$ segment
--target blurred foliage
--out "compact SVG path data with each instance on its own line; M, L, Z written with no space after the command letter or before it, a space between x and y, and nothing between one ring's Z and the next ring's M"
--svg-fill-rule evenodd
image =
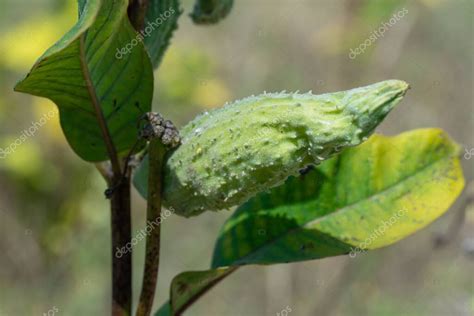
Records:
M294 0L235 1L233 11L224 21L214 27L196 27L187 16L195 1L185 0L183 4L185 10L163 63L155 74L154 108L181 125L206 109L219 106L228 101L264 91L296 90L321 92L342 90L392 78L407 80L412 87L404 102L387 120L379 131L390 134L420 127L437 127L445 129L454 139L469 149L474 147L473 70L473 26L474 2L470 0L431 0L409 1L381 0ZM109 309L110 259L109 210L103 195L105 184L92 166L82 161L69 149L55 116L15 151L0 163L0 315L41 315L57 305L59 315L105 315ZM189 315L274 315L288 305L294 310L290 315L322 315L419 316L472 315L474 307L473 257L464 253L462 241L473 234L474 220L471 207L456 239L445 249L432 249L433 234L444 232L463 207L461 200L448 214L429 228L392 247L351 259L344 257L269 268L246 268L232 276L190 310ZM43 52L73 25L77 18L75 0L2 0L0 4L0 148L5 148L55 106L47 100L14 93L11 89ZM231 213L207 214L191 220L171 216L163 226L163 256L167 258L160 272L157 307L163 303L172 277L182 271L203 269L208 266L215 238L222 223ZM407 16L393 26L364 53L354 60L348 59L349 49L356 47L377 27L404 6L409 10ZM134 195L134 227L138 232L144 222L144 205L142 199ZM472 182L474 171L472 160L463 160L466 179ZM141 266L144 244L136 246L135 268ZM228 297L239 297L239 308L229 301ZM141 272L135 272L136 296Z
M198 49L194 47L178 48L171 46L166 55L163 64L157 73L157 77L155 87L155 98L157 105L155 108L162 111L176 121L182 124L194 116L187 117L188 111L192 114L205 109L220 106L232 98L231 92L222 80L214 77L217 66L208 56Z

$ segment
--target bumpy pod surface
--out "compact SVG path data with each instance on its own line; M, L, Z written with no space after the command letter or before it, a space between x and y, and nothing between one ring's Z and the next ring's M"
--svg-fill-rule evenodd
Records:
M260 192L281 184L291 175L297 175L298 171L308 165L316 165L340 151L346 147L358 145L366 139L394 106L401 100L408 88L408 83L396 80L390 80L351 90L320 95L291 93L268 93L243 99L208 113L204 113L185 126L181 131L182 145L170 155L165 168L165 183L163 195L166 206L174 209L176 213L187 217L199 214L205 210L219 210L241 204Z

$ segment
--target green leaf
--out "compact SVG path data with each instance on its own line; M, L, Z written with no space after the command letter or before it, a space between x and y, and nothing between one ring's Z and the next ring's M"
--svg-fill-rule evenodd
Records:
M443 131L436 129L423 129L404 133L394 137L374 135L364 144L344 151L339 155L323 163L314 170L300 177L289 178L284 185L258 195L240 207L223 226L215 248L212 269L218 268L221 274L238 266L249 264L274 264L316 259L374 249L387 246L423 228L444 213L456 199L464 187L464 180L458 156L459 148ZM193 272L186 286L195 290L204 287L211 271ZM177 289L179 282L183 282L181 273L172 284L171 301L184 305Z
M142 33L144 37L144 42L151 59L154 68L158 67L168 46L173 33L178 27L177 21L182 12L180 5L179 0L150 0L148 5L144 28Z
M166 302L166 303L162 305L160 309L155 313L155 316L171 316L171 307L169 302Z
M171 287L171 296L172 300L166 303L156 312L155 316L165 316L172 315L170 311L174 311L174 314L180 314L207 291L227 276L236 270L236 267L219 268L205 271L195 271L185 272L178 275L173 279Z
M233 0L197 0L195 4L193 12L190 15L194 23L199 24L214 24L225 18L230 12L232 8L233 4Z
M235 270L231 268L224 268L220 269L216 269L205 271L195 271L181 273L172 280L171 295L173 299L170 303L171 310L178 314L184 311L189 305L200 297L204 293Z
M389 245L411 234L429 224L447 210L460 193L464 185L464 180L458 157L459 147L443 132L436 129L426 129L407 132L395 137L374 136L367 142L357 147L349 149L302 177L289 179L285 185L277 188L268 193L259 195L242 206L224 225L215 249L212 267L248 264L270 264L308 260L349 253L353 249L374 249Z
M18 83L14 90L52 99L59 108L61 125L69 144L80 157L88 161L101 161L109 159L115 152L122 154L129 151L137 139L137 121L143 113L150 111L153 85L153 75L150 61L142 43L128 20L127 13L128 0L89 0L79 1L80 17L76 25L61 39L41 56L24 80Z

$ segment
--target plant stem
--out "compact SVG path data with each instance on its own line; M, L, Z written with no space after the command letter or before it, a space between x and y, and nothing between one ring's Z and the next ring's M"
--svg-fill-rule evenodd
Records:
M129 187L129 179L125 179L121 177L122 183L119 187L115 187L111 199L111 219L112 241L112 316L130 315L132 294L131 293L131 260L132 254L121 251L122 247L126 245L130 239L130 221L130 204L129 189L126 188L128 182ZM96 163L95 166L106 182L109 188L114 187L118 176L114 176L110 166L106 163Z
M152 139L148 146L149 156L148 197L147 202L147 226L150 225L153 229L147 234L146 241L146 251L141 294L137 309L136 316L149 316L152 309L158 277L159 268L160 250L161 214L162 173L164 157L166 151L160 139Z
M114 181L111 182L117 184L111 197L111 218L112 242L112 316L130 316L132 303L132 250L127 250L123 247L130 243L131 239L131 214L130 191L130 178L129 174L120 180L121 175L114 175Z
M102 175L107 177L108 186L112 188L111 199L111 219L112 241L112 316L132 316L132 249L123 251L122 248L131 243L131 211L130 188L130 174L128 171L128 158L125 162L123 175L118 159L118 156L109 135L106 123L101 125L103 133L112 167L113 175L107 175L98 165L98 168ZM138 32L143 26L148 0L130 0L129 11L129 16L134 27ZM92 92L92 86L91 82L86 82L91 96L95 96ZM83 40L81 37L81 49L83 49ZM98 101L93 104L98 106ZM102 114L97 109L97 114ZM86 72L87 67L83 67ZM93 100L97 101L97 97ZM99 118L103 119L103 115ZM98 123L102 123L100 119Z

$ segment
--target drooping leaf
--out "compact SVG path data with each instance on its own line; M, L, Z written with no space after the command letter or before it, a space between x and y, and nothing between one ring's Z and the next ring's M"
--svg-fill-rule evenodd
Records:
M150 0L148 5L144 28L142 33L144 37L144 42L151 59L154 68L158 67L168 46L173 33L178 27L177 21L182 12L180 5L179 0Z
M300 177L292 177L283 185L273 189L268 193L261 193L240 207L229 219L223 227L216 245L211 269L218 269L223 274L234 269L238 266L250 264L272 264L302 261L352 253L356 255L360 252L387 246L423 228L444 213L456 199L465 184L458 156L459 148L445 133L437 129L423 129L404 133L394 137L375 135L362 145L345 150L339 155L323 163L314 170ZM192 279L186 274L179 274L171 285L186 284L187 291L181 298L176 288L172 290L171 301L178 306L187 305L182 300L191 293L203 288L212 273L208 271L192 272Z
M352 249L374 249L389 245L411 234L429 224L447 210L460 193L464 185L464 181L458 157L458 146L450 140L444 132L436 129L426 129L407 132L395 137L374 136L367 142L358 147L352 148L333 158L305 176L290 179L285 185L263 194L243 205L224 225L214 253L213 267L240 264L269 264L314 259L348 253ZM382 227L387 228L381 234Z
M128 0L90 0L86 2L81 0L78 5L81 10L79 21L67 34L41 56L24 79L16 85L15 90L51 99L59 108L61 125L69 144L80 157L88 161L101 161L109 159L110 152L115 150L119 154L129 151L137 139L137 121L143 113L150 111L153 85L153 75L150 61L144 47L130 23L127 16Z

